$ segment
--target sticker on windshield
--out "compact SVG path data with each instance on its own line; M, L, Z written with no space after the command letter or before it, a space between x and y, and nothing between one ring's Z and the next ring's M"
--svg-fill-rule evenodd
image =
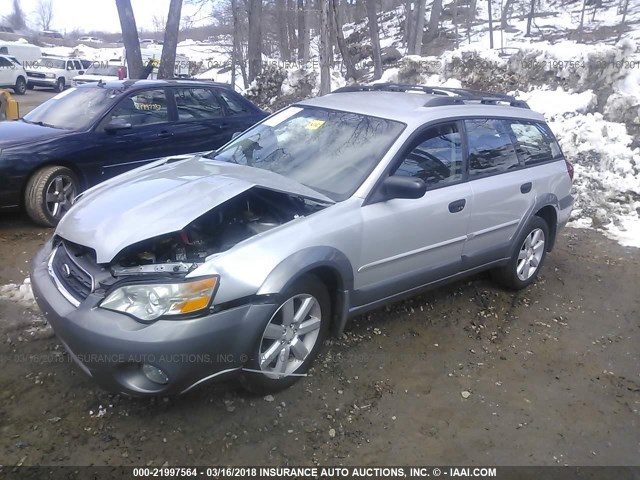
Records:
M66 90L53 97L52 100L58 100L70 94L76 90L76 88L74 87Z
M275 127L289 118L302 111L303 109L299 107L290 107L272 116L263 122L263 126L264 125L271 127Z
M325 120L312 120L306 125L306 129L311 130L316 130L320 128L325 124Z

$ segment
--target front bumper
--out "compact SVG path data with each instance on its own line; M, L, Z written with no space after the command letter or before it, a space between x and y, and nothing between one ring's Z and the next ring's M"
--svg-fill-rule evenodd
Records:
M28 77L27 81L29 85L44 87L55 87L57 83L57 79L55 78L42 78Z
M61 294L48 271L47 262L52 247L49 241L34 259L31 281L36 302L75 362L102 387L108 390L137 396L184 393L199 384L211 379L225 379L237 374L254 353L256 344L276 306L272 304L248 304L201 317L187 320L160 320L150 324L143 324L126 315L96 307L101 297L93 292L77 309ZM154 383L145 376L142 370L143 363L162 369L170 381L164 385Z

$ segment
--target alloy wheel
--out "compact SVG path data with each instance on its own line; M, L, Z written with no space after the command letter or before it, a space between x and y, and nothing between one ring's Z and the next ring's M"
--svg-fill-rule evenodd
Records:
M519 252L516 270L518 278L522 281L527 281L536 273L543 258L545 245L545 235L542 229L536 228L526 237Z
M72 178L67 175L61 175L54 177L48 185L45 197L46 206L49 213L54 219L59 219L70 209L74 202L76 195L76 187Z
M319 336L322 321L320 304L316 298L308 294L299 294L285 301L272 316L264 332L260 343L259 360L260 369L269 378L277 379L295 372L303 363L315 346Z

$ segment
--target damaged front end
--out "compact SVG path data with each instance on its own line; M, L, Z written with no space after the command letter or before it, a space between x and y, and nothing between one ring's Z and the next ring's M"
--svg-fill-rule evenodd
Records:
M58 237L54 240L54 251L50 260L49 271L60 291L72 303L77 306L91 294L98 295L99 307L124 313L144 322L153 321L161 317L189 317L205 311L210 307L220 280L214 275L190 279L186 276L212 258L248 239L264 233L299 218L308 216L328 206L318 201L261 187L253 187L213 208L197 218L178 231L164 234L137 242L124 248L108 263L98 264L93 250Z

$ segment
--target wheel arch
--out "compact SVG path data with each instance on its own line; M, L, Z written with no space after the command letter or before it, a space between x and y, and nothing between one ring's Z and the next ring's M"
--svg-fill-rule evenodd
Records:
M547 243L547 252L551 252L555 244L556 237L557 231L557 222L558 214L557 207L553 205L547 205L539 209L538 209L534 215L540 217L546 222L549 229L549 240Z
M258 295L273 295L284 291L296 282L302 275L314 275L326 286L331 298L332 308L332 315L330 327L332 333L337 335L343 331L348 315L350 293L353 289L354 279L353 267L345 254L333 247L323 246L321 247L312 247L298 251L278 264L269 275L258 291Z

